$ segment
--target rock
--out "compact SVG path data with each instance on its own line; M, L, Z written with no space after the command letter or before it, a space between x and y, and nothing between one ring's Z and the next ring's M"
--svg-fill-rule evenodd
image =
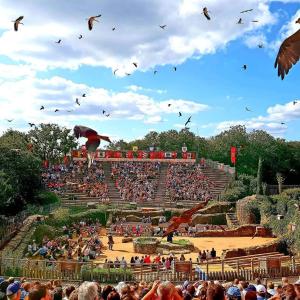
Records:
M125 237L122 239L122 243L126 243L133 242L133 238L131 237Z
M87 208L90 209L96 209L97 207L97 203L92 202L88 202L87 204Z

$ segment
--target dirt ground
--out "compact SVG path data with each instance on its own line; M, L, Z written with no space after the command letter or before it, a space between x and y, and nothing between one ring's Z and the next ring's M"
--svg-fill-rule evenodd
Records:
M203 238L199 237L195 238L191 237L174 237L173 240L183 239L188 239L200 250L210 250L213 246L217 252L217 256L221 256L222 250L226 249L241 248L261 245L276 240L273 238L266 238L256 237L252 240L251 237L233 237L229 238L217 237L212 238L204 237ZM103 262L107 258L114 260L117 256L120 260L124 256L127 261L133 256L142 256L142 254L135 253L133 250L133 243L121 243L122 237L114 237L114 242L113 251L105 250L103 255L101 255L100 259L97 259L98 262ZM186 259L192 258L193 261L197 261L196 260L198 253L196 252L184 255ZM106 247L107 245L107 237L100 237Z

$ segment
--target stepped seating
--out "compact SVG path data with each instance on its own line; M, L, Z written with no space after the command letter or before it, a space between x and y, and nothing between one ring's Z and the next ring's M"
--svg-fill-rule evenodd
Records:
M232 228L233 227L238 227L240 225L236 215L236 213L227 213L226 216L226 218L228 226Z

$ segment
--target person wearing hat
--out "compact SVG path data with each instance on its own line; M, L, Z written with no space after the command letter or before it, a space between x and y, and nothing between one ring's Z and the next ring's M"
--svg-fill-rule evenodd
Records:
M6 297L7 295L8 300L20 300L21 292L21 283L17 281L16 281L12 283L7 287L6 293Z
M236 286L232 286L228 288L226 295L226 299L231 300L241 300L241 294L240 289Z
M257 300L264 300L268 298L266 296L267 292L266 287L264 285L260 284L259 285L258 284L256 288L257 294Z

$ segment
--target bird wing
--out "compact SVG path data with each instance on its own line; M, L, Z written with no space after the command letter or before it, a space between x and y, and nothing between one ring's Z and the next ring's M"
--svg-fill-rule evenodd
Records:
M207 11L202 12L204 13L204 16L208 19L206 20L210 20L211 19Z
M91 17L88 19L88 26L89 30L92 30L93 26L93 19L95 18Z
M181 223L179 218L176 218L176 221L172 221L172 222L167 228L162 237L165 237L172 232L174 232L177 228L178 230L178 228L182 222Z
M15 21L15 22L19 22L23 20L24 16L22 16L18 17Z
M200 203L194 207L190 209L183 212L180 217L186 219L190 219L194 213L195 213L200 209L204 208L206 205L208 201L203 202L205 203Z
M281 45L275 61L274 67L277 68L278 65L278 76L280 76L282 80L284 79L285 75L287 75L289 71L292 67L294 65L297 63L300 57L300 28L299 30L289 37L283 41L282 45Z
M15 21L14 24L14 30L17 31L18 31L18 27L19 23Z
M78 126L75 126L73 130L74 130L74 135L75 133L76 138L82 137L86 137L87 138L92 135L94 135L94 136L98 134L96 131L88 127L80 125L76 125Z

